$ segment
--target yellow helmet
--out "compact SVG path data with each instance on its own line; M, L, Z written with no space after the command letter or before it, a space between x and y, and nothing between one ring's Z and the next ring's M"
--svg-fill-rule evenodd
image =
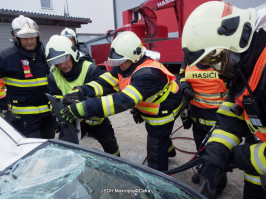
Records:
M74 44L73 46L72 43L66 36L53 35L49 40L46 46L45 52L47 60L47 61L50 66L59 64L65 62L72 56L73 60L76 62L78 62L79 58L79 52Z
M240 9L232 5L225 2L211 1L212 2L207 2L201 5L193 11L187 20L184 27L182 37L182 46L188 65L191 67L199 62L207 56L218 56L218 60L225 56L218 55L221 53L226 54L224 50L242 54L249 47L255 28L255 20L256 18L255 9L251 8L247 9Z
M135 63L140 60L140 59L146 52L146 48L143 46L141 41L139 37L134 33L130 31L125 31L121 33L112 41L110 52L107 63L110 66L117 66L123 63L128 60L130 60L134 63Z

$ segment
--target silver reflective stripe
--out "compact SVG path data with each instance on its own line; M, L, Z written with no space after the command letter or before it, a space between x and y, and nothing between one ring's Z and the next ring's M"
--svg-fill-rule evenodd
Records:
M125 87L123 91L125 90L126 91L133 95L137 100L137 105L140 101L141 103L141 100L138 94L133 90L129 87Z
M101 91L100 86L93 81L89 84L92 86L93 86L93 88L97 91L96 94L97 95L102 95Z
M31 108L25 107L26 108L20 107L21 108L14 106L13 105L12 110L15 113L19 113L23 114L27 113L31 114L29 113L41 113L50 111L49 107L48 106L42 107L37 107L33 108L35 107Z
M105 99L105 102L106 104L102 106L105 106L107 110L107 114L108 116L112 114L111 111L111 106L109 98L109 96L104 96L106 97L101 97Z
M195 101L202 103L204 103L214 105L220 105L225 101L221 100L214 100L216 101L202 99L197 97L193 98L195 99Z
M254 183L258 185L261 185L261 181L259 176L251 176L245 173L244 176L245 180L250 181L248 182Z
M147 119L145 118L144 120L151 124L158 124L166 122L168 122L173 121L171 120L175 118L174 117L172 113L169 117L163 119L157 118L159 119L154 119L150 120L152 119Z
M228 142L233 146L236 146L237 144L233 139L223 134L215 133L216 134L212 134L211 138L218 138L223 139Z
M254 158L256 163L259 168L264 174L264 175L266 174L266 170L262 162L259 157L259 148L261 147L262 143L257 145L254 147Z
M224 105L221 105L219 109L225 110L226 111L230 111L231 112L230 108L232 108Z
M116 79L113 78L110 74L111 73L105 73L99 77L103 78L105 81L106 79L109 80L111 82L113 83L110 85L114 86L118 84L118 80L117 82Z
M48 84L48 83L47 79L42 80L34 79L29 79L32 81L17 81L8 79L4 79L4 80L7 86L8 85L19 85L31 87L33 86L37 86L42 83L46 83ZM44 84L40 85L42 86Z
M199 118L199 122L202 124L210 126L214 126L216 123L216 121L213 121L205 120L201 118Z

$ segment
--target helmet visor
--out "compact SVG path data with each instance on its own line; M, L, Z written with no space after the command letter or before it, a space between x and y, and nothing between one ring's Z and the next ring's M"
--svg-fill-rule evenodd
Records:
M107 65L112 66L118 66L122 64L128 60L128 59L113 60L113 59L108 58Z
M110 66L118 66L122 64L123 63L129 59L124 57L125 56L120 55L117 53L116 52L114 48L111 48L107 63Z
M66 54L68 55L64 55L60 57L50 60L47 61L50 66L55 65L62 63L63 63L69 60L71 56L69 55L71 54Z

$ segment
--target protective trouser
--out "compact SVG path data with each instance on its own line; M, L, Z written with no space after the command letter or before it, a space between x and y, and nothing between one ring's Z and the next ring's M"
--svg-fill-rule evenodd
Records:
M56 118L49 112L45 112L47 113L35 114L19 115L20 119L18 120L13 124L15 128L21 132L25 137L31 138L35 138L52 139L55 137L55 130L57 126Z
M105 118L101 124L97 125L90 125L85 123L81 125L85 127L81 128L87 132L88 132L88 135L91 136L97 140L101 145L105 152L115 155L120 156L119 148L117 142L115 135L114 130L110 121L108 118Z
M252 184L251 182L244 180L244 188L243 199L266 199L266 190L263 189L261 185Z
M159 171L167 171L168 169L168 149L171 143L171 141L169 138L172 132L174 124L174 121L171 122L163 125L157 126L153 126L147 123L145 125L148 134L147 139L147 155L148 167L155 169Z

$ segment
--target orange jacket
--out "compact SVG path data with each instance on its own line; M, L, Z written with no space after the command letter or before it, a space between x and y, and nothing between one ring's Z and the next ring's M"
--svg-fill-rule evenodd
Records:
M5 83L4 83L3 79L0 79L0 99L4 98L5 97L6 97L5 87Z
M227 94L227 89L222 79L219 78L218 73L211 68L207 69L199 69L196 65L191 68L190 69L187 65L185 72L185 81L186 81L190 83L193 89L196 94L194 99L190 101L191 104L201 108L208 108L210 109L219 108L222 103L226 98Z
M119 85L121 90L123 90L126 86L131 84L131 77L135 72L144 67L148 67L160 69L167 77L168 81L168 83L164 89L163 94L158 94L153 98L152 99L156 101L147 102L149 101L144 102L144 101L138 104L137 107L142 113L153 115L157 115L158 113L159 108L159 104L165 100L170 92L171 91L175 94L178 90L178 86L176 82L174 81L176 78L173 74L168 71L162 64L152 59L147 59L147 60L138 66L129 77L125 78L122 75L118 74L119 78Z

